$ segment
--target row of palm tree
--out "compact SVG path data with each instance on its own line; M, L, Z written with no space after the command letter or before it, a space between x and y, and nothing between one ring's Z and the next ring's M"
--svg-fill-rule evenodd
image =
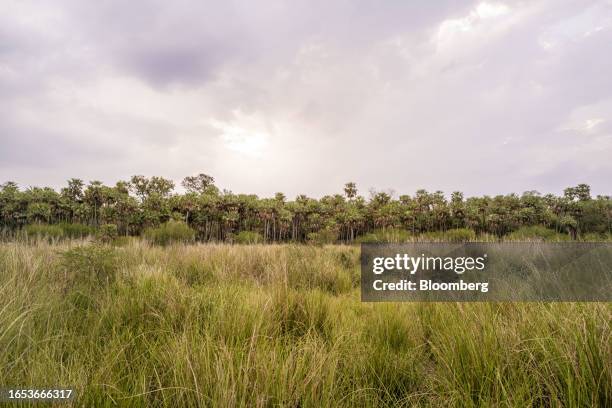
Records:
M612 230L612 201L609 196L591 197L590 186L583 184L565 189L563 196L528 191L520 195L514 194L465 198L461 192L453 192L448 199L441 191L431 193L420 189L413 195L399 195L396 199L390 193L371 191L367 199L360 194L354 182L346 183L342 194L328 195L316 200L301 194L292 201L280 192L270 199L251 194L237 194L217 188L211 176L200 174L184 178L182 183L185 193L177 194L173 181L160 177L133 176L129 181L121 181L112 187L95 180L86 185L82 180L73 178L58 192L48 187L32 187L22 191L14 181L0 185L0 229L16 231L29 224L79 223L97 227L104 224L114 224L122 235L138 235L145 229L172 220L183 220L196 231L199 239L205 241L223 241L245 231L259 234L265 242L303 241L318 235L348 243L374 230L400 229L416 234L468 227L479 234L484 233L502 236L525 226L542 226L576 237L585 233L611 234Z

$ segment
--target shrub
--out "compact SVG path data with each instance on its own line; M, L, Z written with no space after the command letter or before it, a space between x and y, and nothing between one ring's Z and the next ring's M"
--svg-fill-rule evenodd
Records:
M524 226L506 236L510 240L524 241L525 240L531 240L554 241L566 240L569 238L564 234L560 234L554 230L541 226Z
M454 229L449 230L444 233L444 237L447 241L454 242L467 242L472 241L476 239L476 235L474 231L470 229L464 228Z
M100 226L99 231L98 229L97 237L100 242L107 243L113 242L118 236L118 227L114 224L105 224Z
M118 267L118 261L116 251L111 247L95 244L96 245L80 246L72 248L61 253L61 258L60 263L66 274L68 283L76 284L109 283L115 280Z
M472 241L476 239L476 234L473 230L466 228L460 228L458 229L453 229L445 231L433 231L422 233L419 237L420 240L429 241L452 242L467 242Z
M397 228L388 228L383 230L379 229L365 235L357 239L357 242L364 243L399 243L411 241L412 237L411 233L405 230Z
M374 233L368 233L354 240L358 243L378 243L382 242L380 238Z
M264 240L261 234L257 232L249 231L242 231L234 237L234 241L239 244L255 244L260 243Z
M151 243L164 246L173 243L189 243L195 241L195 231L182 221L169 221L156 228L148 228L144 233L145 239Z
M318 245L331 244L335 243L337 241L338 237L337 231L330 229L326 228L318 232L314 232L307 234L307 241L312 244Z
M93 230L92 228L86 225L82 224L61 223L56 225L40 224L32 224L25 226L24 230L26 235L29 237L45 238L51 240L58 240L63 238L76 239L84 238L92 234Z
M83 238L93 234L93 228L89 226L83 224L75 223L60 223L59 225L63 231L65 237L76 239Z
M26 235L31 238L44 238L50 240L56 240L60 239L64 236L64 232L62 228L58 225L36 224L29 224L24 229Z
M581 236L581 240L583 241L592 242L603 242L610 241L612 238L609 234L598 232L589 232L591 233L586 233Z
M130 244L132 238L128 236L119 236L112 240L112 245L115 247L124 247Z
M436 242L440 241L444 241L444 236L442 231L429 231L427 232L423 232L419 234L418 239L420 241L432 241Z

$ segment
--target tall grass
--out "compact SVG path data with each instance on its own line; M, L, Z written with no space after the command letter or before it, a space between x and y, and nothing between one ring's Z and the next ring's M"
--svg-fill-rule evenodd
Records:
M94 233L94 228L81 224L62 223L53 225L43 224L30 224L25 226L22 231L22 236L31 240L36 239L43 240L47 240L51 242L63 239L74 239L85 238Z
M602 303L367 304L359 302L359 249L345 246L188 245L151 246L136 239L121 247L64 242L54 246L42 241L35 245L0 244L0 383L4 386L74 386L77 390L72 406L196 407L272 406L309 407L334 406L524 406L603 407L612 405L611 305Z
M195 241L196 232L184 222L171 220L157 227L146 229L143 234L144 238L151 243L164 246L174 243L190 243Z

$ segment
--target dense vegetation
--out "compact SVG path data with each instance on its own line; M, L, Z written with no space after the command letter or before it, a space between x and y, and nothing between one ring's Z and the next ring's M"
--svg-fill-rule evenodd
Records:
M193 407L285 406L290 407L375 406L480 406L599 407L612 406L611 304L601 303L431 303L371 304L359 302L359 250L351 246L258 245L242 246L215 244L151 246L138 239L127 239L121 247L67 240L51 245L43 240L34 244L0 243L0 384L6 387L76 386L74 406Z
M34 225L32 234L46 227L37 225L60 225L57 229L49 228L47 235L80 235L90 228L97 229L103 225L112 225L119 235L137 235L172 220L186 222L195 232L195 238L201 241L252 242L314 241L323 242L350 242L361 237L372 238L372 234L387 234L389 230L411 235L441 233L451 230L468 229L467 234L489 234L499 237L517 232L524 235L529 231L548 239L547 234L562 234L574 239L585 237L592 239L604 238L612 233L612 201L609 196L591 197L589 186L584 184L566 189L562 197L530 191L519 196L515 194L464 198L462 193L454 192L448 200L441 191L431 193L420 189L414 196L401 195L395 200L389 192L371 192L368 200L359 194L354 183L346 183L343 193L315 199L301 195L291 202L280 192L273 198L260 198L255 195L239 194L219 190L210 176L201 174L183 180L184 194L174 194L174 182L160 177L133 176L129 182L118 182L113 188L95 180L86 185L80 179L71 179L59 193L52 189L33 187L22 192L15 183L8 182L0 186L0 227L6 234L21 230L28 225Z

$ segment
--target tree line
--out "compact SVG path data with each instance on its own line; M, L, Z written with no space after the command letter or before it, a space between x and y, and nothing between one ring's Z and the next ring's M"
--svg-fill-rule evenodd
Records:
M583 234L612 234L612 201L610 196L591 197L590 187L585 184L567 188L562 196L529 191L521 195L513 194L465 198L462 192L453 192L448 199L441 191L431 192L421 189L413 195L400 195L396 198L389 192L371 191L367 199L359 193L354 182L346 183L342 193L316 199L301 195L290 201L282 192L271 198L261 198L253 194L235 194L215 186L213 177L203 174L185 178L181 183L186 193L176 194L174 182L162 177L133 176L129 181L120 181L111 187L97 181L86 183L73 177L59 192L49 187L32 187L22 190L13 181L0 185L0 229L11 233L31 224L84 224L96 228L105 225L115 225L121 235L138 235L148 228L155 227L172 220L185 222L195 230L200 241L227 241L242 233L258 234L264 242L303 241L324 236L330 241L352 242L359 237L378 230L399 229L415 234L466 228L480 234L506 235L522 227L541 226L577 238Z

